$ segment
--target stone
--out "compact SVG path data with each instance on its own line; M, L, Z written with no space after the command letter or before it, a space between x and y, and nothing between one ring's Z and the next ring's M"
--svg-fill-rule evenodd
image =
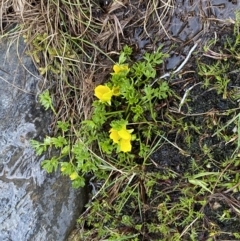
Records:
M0 57L1 61L0 70L0 241L65 241L75 225L76 220L82 211L87 199L87 195L85 189L74 190L71 186L69 178L61 176L59 172L48 174L41 168L41 163L46 157L36 155L30 144L31 139L42 140L48 134L48 129L51 122L51 115L42 108L37 101L37 86L43 78L38 73L30 57L25 54L26 46L20 37L18 40L0 39Z

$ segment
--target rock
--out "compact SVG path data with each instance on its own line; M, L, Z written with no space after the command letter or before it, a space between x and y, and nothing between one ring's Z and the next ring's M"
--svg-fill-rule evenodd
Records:
M30 144L30 140L34 138L43 139L48 132L51 116L44 111L39 105L36 100L36 87L41 79L30 57L24 55L25 45L22 39L10 43L10 40L2 39L0 43L0 53L1 63L0 70L0 102L0 241L59 241L66 240L68 235L74 227L76 219L80 214L86 201L87 197L85 189L75 190L71 188L71 184L67 177L60 176L58 172L50 175L41 169L40 163L45 157L37 157Z

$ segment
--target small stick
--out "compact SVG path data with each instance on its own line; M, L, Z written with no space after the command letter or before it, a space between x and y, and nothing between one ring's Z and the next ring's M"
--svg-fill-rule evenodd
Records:
M157 81L164 78L168 77L172 74L175 74L181 70L187 62L191 56L192 53L196 48L199 42L199 39L190 50L187 56L180 66L174 71L171 73L167 73L161 76L154 81L150 86L151 86Z
M185 98L186 100L188 93L189 95L190 90L191 90L197 85L202 83L203 82L198 82L200 83L195 84L186 90L182 99L181 98L181 103L180 101L178 112L180 113L181 112L181 108L183 105L185 101Z

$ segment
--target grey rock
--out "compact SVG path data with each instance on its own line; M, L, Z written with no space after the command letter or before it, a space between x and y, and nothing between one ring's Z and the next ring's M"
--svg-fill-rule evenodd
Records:
M30 57L26 56L24 53L26 47L22 39L15 41L10 44L10 40L2 39L0 43L0 57L1 61L0 70L0 241L60 241L65 240L73 228L76 220L82 210L87 198L85 189L73 190L71 184L67 177L62 177L59 173L47 174L41 168L40 163L45 157L37 157L30 144L30 139L35 138L42 140L48 132L48 126L51 120L51 116L37 103L36 92L37 86L41 79Z

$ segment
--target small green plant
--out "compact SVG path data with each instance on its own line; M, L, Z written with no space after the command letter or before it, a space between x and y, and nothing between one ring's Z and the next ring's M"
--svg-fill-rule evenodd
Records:
M216 89L218 94L223 94L223 99L226 99L227 97L227 86L230 80L227 74L225 73L228 73L229 65L226 63L221 61L217 61L216 63L211 65L207 64L199 63L198 65L199 71L198 73L199 75L204 77L204 81L203 85L205 88L209 88L210 86L210 82L213 82L213 85L215 89Z
M172 93L166 81L159 82L155 88L150 86L151 79L155 78L156 73L155 69L156 65L161 64L163 60L167 55L161 53L161 47L153 54L146 53L142 61L135 63L130 68L126 61L130 61L131 49L125 46L119 57L119 62L114 65L111 79L103 85L100 85L95 88L95 95L98 99L93 102L93 113L91 119L83 121L78 131L79 135L75 143L71 146L66 137L69 127L66 123L58 122L58 127L61 134L57 137L47 137L43 143L31 142L39 155L49 147L60 149L60 155L49 160L45 160L42 164L43 168L49 172L56 169L59 164L61 166L61 170L64 175L69 175L75 187L84 186L83 176L90 172L96 174L100 165L106 165L105 160L113 165L122 166L127 164L131 166L135 166L135 155L140 155L144 163L149 155L154 137L157 133L157 129L158 123L155 109L155 106L165 99L169 97ZM48 90L40 95L40 101L46 109L50 108L54 110ZM65 157L71 158L69 163L64 161Z
M49 90L47 90L45 91L39 95L39 101L41 104L45 109L46 110L51 109L56 116L56 112L53 105L51 96L50 95Z
M203 77L204 81L203 84L204 88L210 88L212 87L216 89L218 94L223 94L223 99L227 99L227 96L230 90L228 85L230 81L232 74L239 72L240 48L239 49L240 43L240 36L239 32L240 16L239 12L237 10L233 33L231 37L227 36L225 41L223 50L216 52L209 47L214 48L217 43L216 39L215 41L211 40L204 48L206 53L205 55L213 59L210 64L205 64L201 62L198 63L198 74ZM233 65L235 69L232 70Z
M156 66L162 63L168 55L161 52L161 47L153 54L146 53L141 61L134 63L131 67L131 55L132 51L129 47L125 46L119 57L119 61L113 67L113 72L110 79L102 85L96 86L93 94L97 97L93 104L93 112L91 118L82 122L76 131L75 142L71 143L68 135L70 126L67 122L58 121L57 127L59 135L55 137L46 137L43 143L32 141L33 146L39 155L50 148L57 149L60 154L42 162L42 167L49 173L60 167L62 174L69 176L75 188L85 186L85 176L91 174L101 183L102 188L98 198L91 207L88 225L92 225L99 230L98 237L106 237L110 240L117 240L124 237L119 228L123 225L133 228L137 234L125 235L127 239L135 240L143 230L144 211L145 195L151 196L152 190L157 178L164 178L158 174L150 175L144 172L145 167L149 162L149 158L162 140L163 132L158 131L161 123L158 119L155 108L173 94L167 82L163 80L158 82L153 88L150 84L156 76ZM39 97L45 108L53 108L47 91ZM139 213L139 219L136 223L129 214L123 215L126 209ZM111 223L111 231L104 228L104 226ZM103 198L108 196L112 198L106 202ZM98 209L103 205L102 211Z

